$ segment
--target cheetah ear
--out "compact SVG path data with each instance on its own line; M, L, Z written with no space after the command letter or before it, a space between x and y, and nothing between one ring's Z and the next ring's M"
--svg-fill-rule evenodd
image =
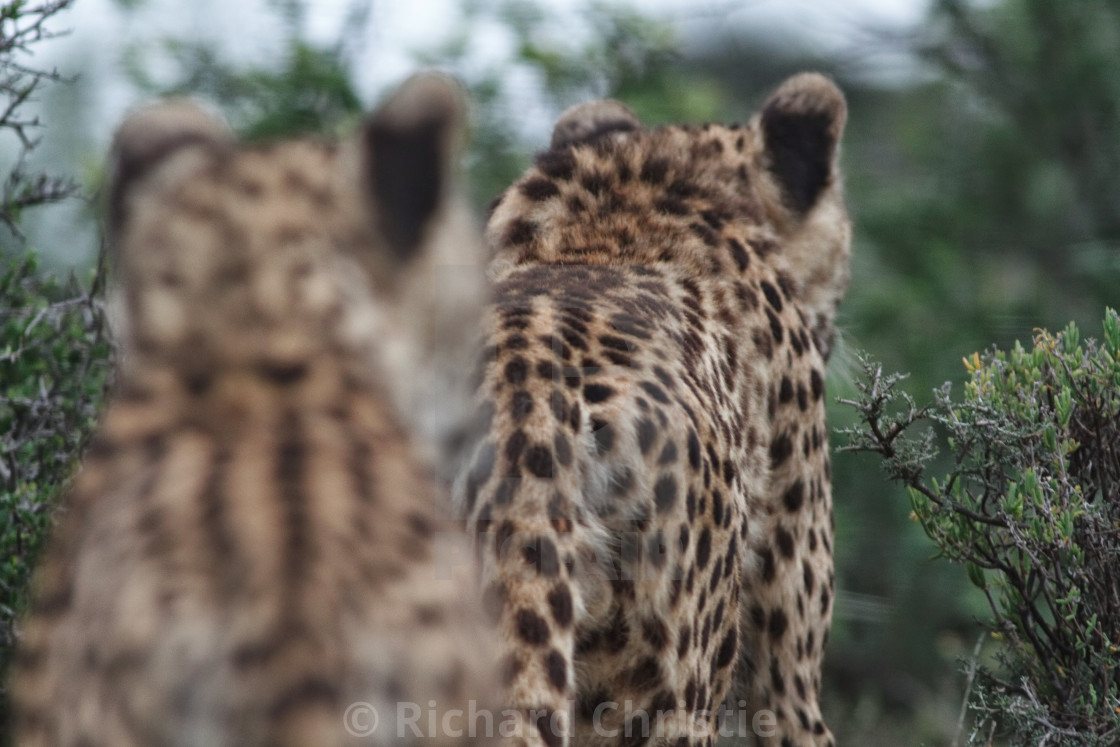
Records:
M417 74L405 82L368 121L363 132L365 151L365 175L368 181L379 228L396 258L405 259L419 247L424 230L448 195L466 119L466 104L462 87L448 76L431 72Z
M110 177L107 185L109 229L115 233L127 218L128 199L131 189L156 171L157 167L169 164L173 156L199 149L221 150L233 143L233 135L225 123L198 104L186 99L170 99L140 109L129 116L119 127L114 138L110 163Z
M813 207L823 192L833 183L837 170L837 153L847 114L845 98L837 86L824 76L816 73L803 73L787 79L769 98L762 109L760 127L763 141L765 165L780 185L787 205L800 214L805 214Z
M554 127L550 147L554 149L583 142L588 142L608 133L629 131L641 129L641 123L633 112L621 102L609 99L582 103L569 108L561 114Z

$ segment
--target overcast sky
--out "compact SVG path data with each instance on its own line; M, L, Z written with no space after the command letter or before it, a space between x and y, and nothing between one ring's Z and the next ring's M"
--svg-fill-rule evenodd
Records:
M166 37L219 39L231 54L247 60L260 60L279 39L275 13L267 11L267 0L144 0L141 13L122 14L115 0L77 0L73 9L59 20L74 32L51 48L48 57L70 74L84 74L88 80L112 79L127 41ZM766 30L766 34L779 38L804 38L823 53L858 43L859 30L871 27L905 28L921 20L929 0L616 0L654 16L666 18L684 43L696 30L716 19L725 25ZM412 51L430 47L453 32L463 13L461 0L373 0L373 13L364 35L357 74L361 94L370 102L385 86L404 77L414 66ZM309 0L311 37L325 42L337 39L352 0ZM123 109L132 104L128 90L112 88L100 92L93 124L99 131L111 129ZM578 26L578 10L586 0L549 0L541 4L570 15ZM502 39L486 40L498 47Z
M81 175L87 166L100 163L113 130L139 95L121 73L122 52L132 43L170 38L217 41L232 60L258 64L279 49L283 37L277 14L269 9L267 0L141 0L138 11L122 12L119 0L76 0L74 7L54 20L52 30L72 32L39 48L33 66L55 66L75 82L54 87L52 95L80 104L62 109L80 113L79 121L61 121L57 111L45 112L48 127L33 161L49 171ZM839 50L859 49L860 37L868 28L905 29L922 19L930 0L616 0L669 23L681 44L701 43L714 26L747 28L778 40L798 41L826 56ZM457 29L463 20L463 0L373 0L368 26L359 33L355 63L359 93L368 105L415 68L413 51L434 48ZM60 261L82 262L93 250L73 229L81 220L67 221L52 213L53 219L31 227L34 243L55 248ZM354 0L308 0L308 30L313 41L337 41ZM553 113L535 105L532 80L523 87L516 79L510 85L515 111L526 133L546 132ZM580 10L589 0L541 0L540 4L559 15L558 39L580 33ZM510 58L509 39L497 28L473 45L473 53L504 61ZM872 70L889 72L902 65L877 61ZM0 159L4 158L10 144L0 142Z

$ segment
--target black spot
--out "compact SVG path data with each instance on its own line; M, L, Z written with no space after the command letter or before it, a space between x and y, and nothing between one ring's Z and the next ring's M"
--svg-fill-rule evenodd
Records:
M783 303L777 289L773 285L763 280L760 284L761 289L769 304L773 307L775 311L781 311L783 307Z
M570 414L568 403L562 392L558 389L553 389L550 396L550 403L553 415L562 424L568 421Z
M569 466L572 461L572 451L569 440L561 433L557 432L554 436L554 447L556 458L561 466Z
M511 465L516 465L527 444L527 437L523 430L519 429L511 435L506 443L504 451L504 455Z
M690 429L688 436L688 448L689 464L693 470L699 469L701 453L699 440L695 431Z
M525 642L531 645L544 645L549 639L549 630L547 622L533 611L524 608L517 611L516 627L519 637Z
M611 335L601 335L598 339L602 347L616 350L627 353L631 352L634 346L622 338Z
M560 370L551 360L542 360L537 363L536 368L538 376L546 380L555 381L560 378Z
M813 398L815 400L820 400L824 392L824 385L820 374L817 369L812 369L810 373L810 382Z
M702 223L691 223L689 229L697 236L709 247L715 247L719 245L719 235L708 226Z
M714 594L716 589L723 577L723 557L718 557L714 564L712 574L708 586L709 592Z
M792 383L788 376L783 376L781 381L779 393L779 401L783 404L790 402L793 399L794 391Z
M573 604L571 595L567 586L563 584L556 584L548 595L548 600L552 613L553 619L560 628L566 628L572 623L573 617Z
M780 639L786 632L788 625L788 620L784 610L777 608L770 613L768 631L770 636L776 639Z
M738 240L731 238L728 243L733 258L740 272L745 271L749 265L749 255L744 247Z
M533 201L542 201L559 194L559 188L552 182L547 179L540 177L532 177L521 183L518 189L524 196Z
M778 659L775 657L771 659L770 667L770 671L772 686L774 690L777 694L785 694L785 685L784 678L780 670Z
M687 215L691 210L686 203L676 197L666 196L655 201L654 205L654 209L661 214L677 216Z
M592 171L582 175L580 179L580 185L594 196L598 197L609 188L611 184L609 178L603 173L596 171Z
M804 500L804 486L801 480L796 480L786 491L783 496L783 503L787 511L792 512L796 512L802 507Z
M782 556L787 559L792 559L794 552L794 541L790 532L783 527L779 526L776 531L776 538L779 551Z
M639 174L639 179L644 182L651 184L658 184L664 182L668 173L669 165L667 160L659 158L655 158L647 161L643 164Z
M664 513L670 510L674 506L677 499L677 484L675 478L671 475L664 475L658 481L655 486L654 492L655 504L659 513Z
M520 356L516 356L507 363L504 372L505 378L510 384L519 385L525 381L528 371L528 365L525 359Z
M814 575L808 560L803 561L803 582L806 593L811 595L814 587Z
M733 660L736 649L736 630L733 626L726 634L717 652L715 663L717 668L721 669L730 665Z
M529 243L535 238L538 228L536 224L530 221L523 219L514 219L507 228L504 238L505 243L511 245L521 245Z
M662 677L660 665L655 657L650 656L645 658L631 670L628 677L630 685L639 691L646 691L652 689L661 683Z
M762 578L765 583L772 583L776 574L776 567L773 553L770 548L766 548L757 551L762 563Z
M565 691L567 684L567 664L563 656L555 649L551 649L547 655L545 665L549 680L553 688L559 692Z
M614 394L614 390L610 386L599 384L588 384L584 386L583 392L585 399L591 403L600 403L610 398Z
M637 432L640 451L643 455L647 455L656 437L656 427L650 420L643 418L637 423Z
M519 335L512 335L506 338L505 342L501 345L508 351L522 351L527 347L529 347L529 340Z
M705 527L702 531L698 539L696 550L696 560L698 569L703 570L706 566L709 560L711 547L711 535L709 527Z
M792 452L792 445L789 436L783 432L773 440L770 446L769 451L772 468L776 468L787 460Z
M657 385L651 382L642 382L640 385L647 393L657 401L663 404L668 404L670 401L668 397L662 389Z
M774 312L769 308L765 308L765 312L769 322L771 335L776 343L781 344L783 340L783 328L781 322Z
M577 164L573 155L568 149L558 151L546 151L535 158L535 166L546 175L554 179L565 180L570 179Z
M539 445L535 445L528 448L525 455L524 462L527 469L535 476L542 479L551 479L554 475L555 469L555 465L552 451L545 446Z
M691 647L691 631L689 626L686 624L678 631L678 647L677 649L678 659L683 659Z

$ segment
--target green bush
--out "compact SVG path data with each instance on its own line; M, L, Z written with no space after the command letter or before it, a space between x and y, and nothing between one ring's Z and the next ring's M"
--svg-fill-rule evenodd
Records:
M0 260L0 668L6 668L14 638L14 625L24 607L32 565L50 522L57 497L68 482L82 449L93 428L108 377L110 352L101 297L101 269L96 270L91 290L84 290L72 279L64 284L39 272L33 255L21 260Z
M952 398L949 383L935 392L934 402L919 410L910 397L895 390L902 375L883 375L882 366L865 361L858 401L843 401L857 409L861 423L846 431L850 450L877 453L890 476L907 487L914 517L933 541L942 557L966 566L970 580L985 593L991 609L990 632L1001 643L994 665L978 667L970 704L976 718L970 743L987 745L997 732L1014 744L1112 745L1120 741L1120 316L1110 308L1105 315L1103 342L1084 341L1074 323L1058 334L1039 331L1029 352L1017 343L1009 352L998 350L964 359L969 375L962 398ZM941 479L927 476L940 436L948 446L953 465Z
M0 151L14 156L0 173L0 674L5 673L15 639L16 622L25 606L33 562L49 528L56 499L67 484L93 426L108 378L110 347L107 341L102 298L104 271L98 265L85 288L72 278L64 283L40 271L34 254L27 254L21 224L29 210L45 208L75 194L76 187L70 178L35 170L29 158L38 144L43 124L24 107L38 97L46 85L63 81L57 71L34 68L31 58L35 46L55 35L49 27L73 0L48 0L35 6L22 0L0 0ZM3 679L0 675L0 743L7 742L7 705Z

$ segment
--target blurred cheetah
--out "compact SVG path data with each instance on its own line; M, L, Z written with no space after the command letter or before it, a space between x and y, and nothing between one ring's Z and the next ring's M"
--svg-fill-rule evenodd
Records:
M489 649L470 582L440 565L434 463L441 436L455 427L461 358L470 358L484 293L478 237L451 187L463 111L459 89L438 75L414 77L346 143L290 141L259 147L238 146L220 123L189 102L168 102L130 116L115 136L109 219L126 322L119 384L44 557L14 665L12 688L20 746L412 744L411 734L468 703L491 692ZM377 707L381 723L372 737L369 712L343 714L354 701ZM433 744L474 743L447 733ZM415 704L417 712L395 710L398 702Z

